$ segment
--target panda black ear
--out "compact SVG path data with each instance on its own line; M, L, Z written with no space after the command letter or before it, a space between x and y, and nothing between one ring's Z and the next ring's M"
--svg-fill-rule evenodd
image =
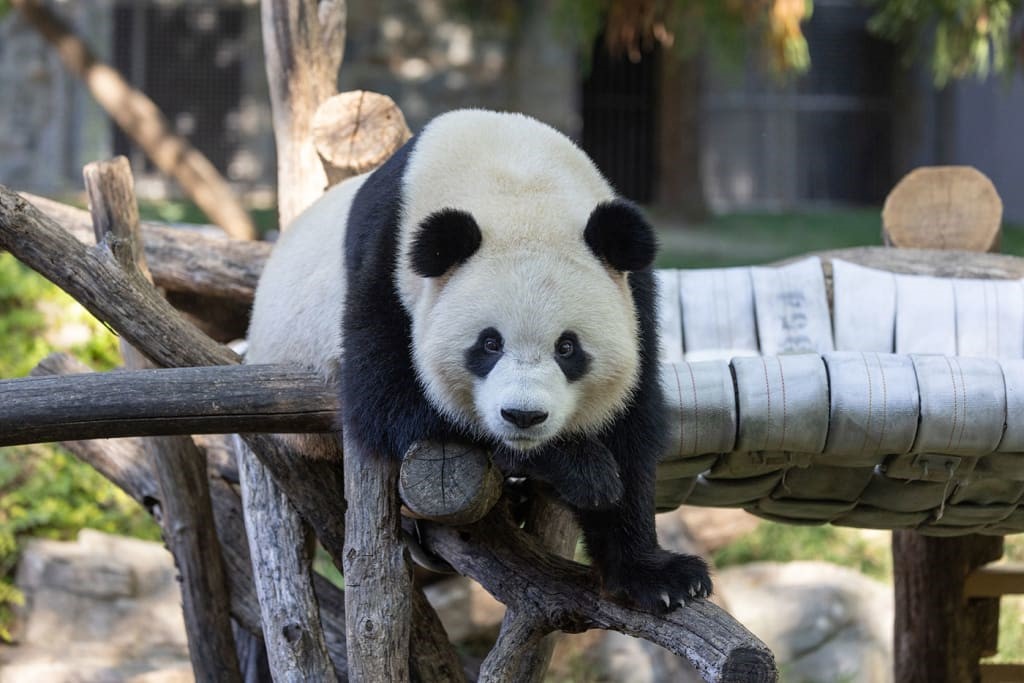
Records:
M584 231L584 239L593 253L618 271L637 271L647 269L653 264L658 246L655 232L636 206L623 198L598 204L591 214Z
M430 214L420 225L412 244L410 255L412 269L419 276L429 278L441 276L455 266L463 263L479 249L481 242L481 234L475 219L467 212L455 209L447 208Z

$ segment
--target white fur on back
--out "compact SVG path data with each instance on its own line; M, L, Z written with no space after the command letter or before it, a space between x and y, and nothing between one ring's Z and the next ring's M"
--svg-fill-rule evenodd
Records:
M341 351L341 320L345 292L344 263L344 241L349 210L355 194L367 176L363 175L348 180L331 189L295 219L276 244L263 272L256 291L248 339L247 363L297 363L319 370L326 378L334 376L338 369Z

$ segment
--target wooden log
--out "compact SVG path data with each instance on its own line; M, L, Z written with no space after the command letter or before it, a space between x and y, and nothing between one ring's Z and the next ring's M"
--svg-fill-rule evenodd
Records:
M893 531L892 542L895 593L894 664L895 680L911 683L948 683L980 680L980 657L995 653L998 637L999 599L966 599L965 579L975 569L1003 554L1003 537L970 535L954 538L925 537L914 531ZM990 181L978 171L965 167L917 169L902 180L887 198L883 213L885 244L903 247L938 249L960 249L982 252L998 250L1002 205ZM995 268L978 274L982 278L1000 277L1001 272ZM951 272L929 273L945 276Z
M1016 562L1008 562L1003 564L987 565L972 571L965 582L964 591L966 596L970 598L983 597L996 597L1012 594L1024 594L1024 563Z
M132 138L160 170L175 179L182 188L209 217L234 237L251 240L256 234L251 219L225 180L209 160L185 139L174 132L161 111L145 94L131 86L117 70L100 61L85 43L42 0L13 0L12 4L55 49L65 67L84 82L97 102L128 136Z
M707 681L741 681L745 683L777 680L778 674L772 654L763 643L719 607L707 601L696 601L664 615L651 615L603 598L590 569L545 551L536 540L514 525L507 515L507 510L499 503L488 517L473 525L457 529L428 522L423 523L424 538L431 549L463 574L477 580L513 611L529 612L533 620L516 620L517 628L509 631L502 649L506 652L522 652L524 647L513 641L535 641L538 630L548 632L555 629L574 633L593 628L611 629L649 640L688 660Z
M902 247L944 249L955 249L979 252L998 251L1001 232L1002 202L992 182L975 168L967 166L919 167L905 176L888 195L882 213L884 243L889 246Z
M330 185L334 185L348 178L373 170L385 161L412 136L401 111L389 96L363 90L358 90L332 96L319 105L312 119L312 136Z
M278 171L278 204L281 228L286 228L299 213L321 195L329 184L314 145L311 133L313 117L318 106L337 91L337 75L342 61L345 37L346 0L261 0L261 15L264 52L276 143Z
M0 446L77 439L159 435L246 432L330 432L333 428L338 403L335 392L313 372L290 366L212 366L208 367L93 373L64 377L36 377L0 380Z
M271 670L275 681L336 681L327 650L311 575L313 545L299 516L268 472L240 439L236 439L236 444L246 530L249 542L262 618L262 628ZM281 515L282 508L287 508L291 514Z
M398 463L379 454L367 452L360 443L346 435L344 440L345 498L349 505L346 517L346 549L344 553L345 596L350 677L363 683L389 683L409 680L409 646L411 619L411 573L406 561L401 532L397 489Z
M528 610L509 610L504 617L498 639L481 666L479 681L518 683L538 683L544 679L559 633L555 632L545 633L543 622ZM540 545L557 556L572 560L579 533L572 511L538 495L531 504L523 529L537 538Z
M893 546L895 594L895 680L908 683L960 683L980 680L980 658L994 654L997 648L999 604L998 598L969 599L965 590L965 579L975 569L1002 556L1003 537L972 535L954 538L927 537L912 531L893 531Z
M227 582L218 539L215 532L204 458L189 436L151 437L144 444L150 456L162 494L163 510L161 521L164 539L173 556L181 577L183 611L191 661L196 677L203 680L241 681L231 624ZM83 171L97 242L107 247L124 271L134 271L149 279L139 234L139 220L129 161L122 156L106 162L88 164ZM128 369L150 367L144 356L122 342L122 352Z
M398 483L400 495L409 515L416 518L429 519L451 525L468 524L477 521L489 512L502 493L503 478L486 451L463 444L431 442L413 443L402 460Z
M171 292L184 292L251 304L255 287L273 245L263 242L230 240L216 234L215 226L189 225L175 226L157 222L141 221L141 231L145 255L156 286ZM23 192L19 194L53 221L87 245L94 244L94 237L88 212L56 201Z
M231 601L231 614L245 630L259 635L262 643L260 609L253 581L252 569L239 492L219 474L225 466L220 462L209 482L215 523L225 563ZM91 441L65 441L60 444L94 468L137 501L159 520L163 514L162 495L149 459L145 457L142 439L122 438ZM340 590L319 576L314 582L320 604L326 644L337 675L344 677L346 670L344 600ZM68 354L53 354L42 361L32 372L39 376L75 374L89 372L89 368ZM203 449L208 463L219 462L212 449L224 450L228 447L215 440L203 440Z

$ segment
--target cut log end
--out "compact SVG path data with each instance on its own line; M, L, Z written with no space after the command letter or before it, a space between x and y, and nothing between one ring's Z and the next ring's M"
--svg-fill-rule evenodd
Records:
M477 521L487 514L501 495L503 478L491 461L488 453L478 448L459 443L441 443L430 441L413 444L406 454L401 467L399 479L399 492L410 516L452 525L470 524Z
M889 246L941 249L956 249L980 252L998 251L1001 232L1002 202L992 182L975 168L967 166L920 167L905 176L890 193L883 208L883 238Z
M323 163L330 185L334 185L345 179L371 170L382 164L412 136L401 111L390 97L376 93L360 90L335 95L325 101L318 107L312 122L314 143Z
M774 683L778 680L779 675L774 658L768 648L744 647L739 647L730 652L722 667L720 676L718 680L724 683L728 682L743 683Z

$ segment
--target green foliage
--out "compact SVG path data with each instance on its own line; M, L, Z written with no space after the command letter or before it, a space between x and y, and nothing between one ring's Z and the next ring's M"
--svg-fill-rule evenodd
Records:
M766 521L759 525L756 530L742 537L715 553L714 561L719 568L759 561L788 562L798 560L814 560L830 562L853 568L876 579L889 580L892 571L889 538L887 532L879 532L878 538L859 530L828 525L818 526L799 526L778 524Z
M63 539L72 538L83 526L155 539L159 536L157 527L138 505L92 469L56 447L41 446L0 448L0 641L9 637L5 624L10 624L11 610L22 598L11 583L21 540L29 535ZM105 370L116 366L119 358L116 337L68 296L4 252L0 258L0 376L5 378L25 375L48 353L58 350L71 352L96 369Z
M992 71L1004 74L1013 63L1013 39L1011 32L1013 14L1022 8L1022 0L868 0L877 10L869 22L869 29L878 35L903 46L908 59L918 58L926 46L932 51L929 58L935 85L942 88L949 80L972 76L984 78Z
M736 3L717 0L656 0L652 3L628 2L615 3L611 0L557 0L554 15L555 25L588 54L596 38L604 32L632 36L638 45L648 47L656 43L672 47L677 57L686 58L705 48L722 63L738 63L752 42L769 54L767 62L777 74L802 73L810 67L809 50L800 26L813 14L813 0L740 0Z

